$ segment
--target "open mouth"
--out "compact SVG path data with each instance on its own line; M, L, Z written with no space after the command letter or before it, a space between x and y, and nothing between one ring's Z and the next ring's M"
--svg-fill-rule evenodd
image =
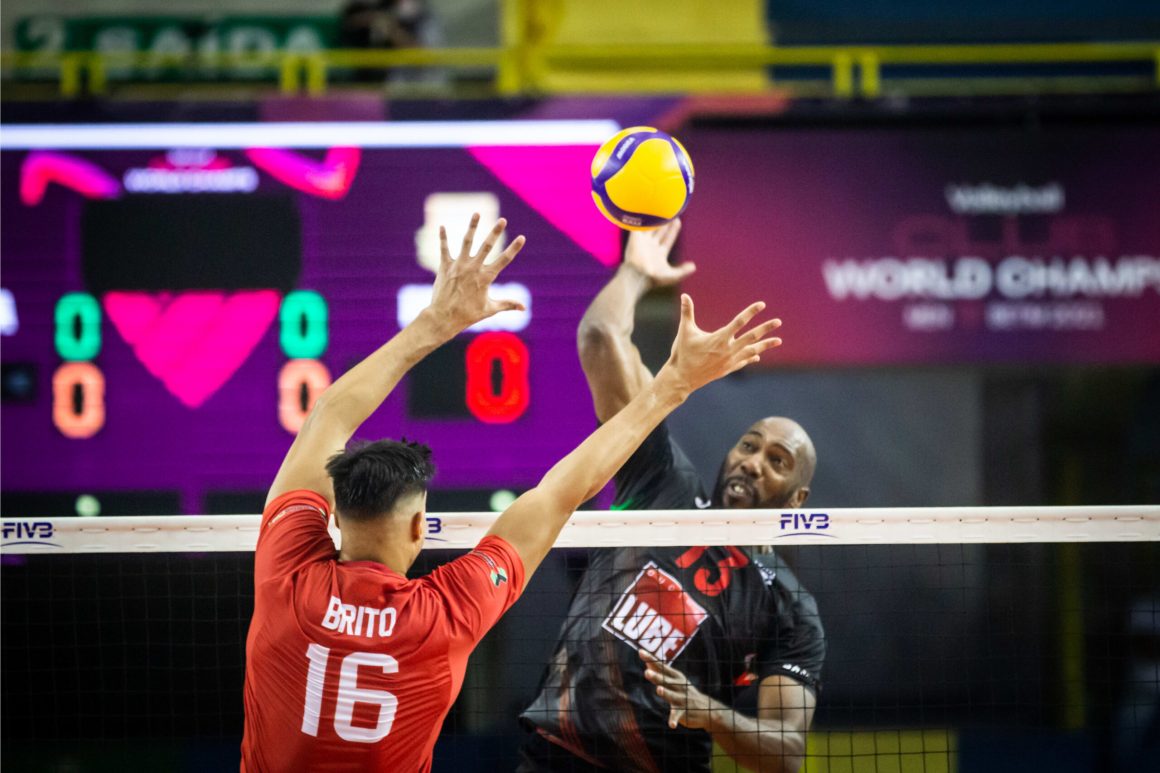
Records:
M739 500L743 499L752 501L755 497L755 490L749 481L740 477L732 477L726 480L725 489L725 493L734 499Z

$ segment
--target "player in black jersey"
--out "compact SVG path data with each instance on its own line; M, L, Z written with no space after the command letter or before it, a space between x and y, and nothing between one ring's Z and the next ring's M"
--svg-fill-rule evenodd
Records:
M798 771L804 757L805 735L813 715L826 642L814 600L774 553L726 546L601 549L593 551L537 696L520 718L532 732L521 750L520 773L544 771L709 771L714 740L741 764L754 770ZM662 423L616 475L616 509L799 508L806 500L816 461L812 443L802 427L786 418L766 418L751 426L727 454L711 496L707 496L700 477ZM693 270L691 264L670 267L667 256L681 226L678 221L655 231L630 236L623 265L588 308L579 330L580 355L599 420L607 421L653 379L631 340L635 305L649 288L676 283Z

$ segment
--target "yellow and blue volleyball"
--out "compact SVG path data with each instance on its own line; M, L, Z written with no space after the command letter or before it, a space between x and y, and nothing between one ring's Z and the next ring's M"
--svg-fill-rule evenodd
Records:
M651 230L679 216L686 207L694 189L694 171L692 162L685 148L673 137L652 127L638 126L622 130L604 143L593 158L591 168L593 200L601 213L617 226L629 230Z

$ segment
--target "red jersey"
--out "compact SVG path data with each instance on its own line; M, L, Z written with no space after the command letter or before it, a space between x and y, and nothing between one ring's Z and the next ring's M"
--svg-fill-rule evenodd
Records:
M461 688L470 651L520 595L524 580L523 561L507 542L495 536L484 538L472 552L442 566L425 577L412 581L376 561L340 562L327 528L330 513L326 499L316 492L294 491L277 498L264 511L255 557L255 608L247 639L244 695L245 721L241 767L244 773L267 771L428 771L442 722Z

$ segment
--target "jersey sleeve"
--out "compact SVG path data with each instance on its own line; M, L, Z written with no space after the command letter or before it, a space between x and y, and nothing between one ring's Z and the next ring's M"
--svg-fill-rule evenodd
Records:
M423 579L442 599L447 613L450 637L457 642L475 645L499 619L518 599L524 585L524 565L515 549L502 538L493 535L484 538L471 552L437 568Z
M759 682L769 676L780 675L787 676L801 683L816 693L820 689L822 670L826 650L824 630L821 623L816 603L811 595L803 590L798 592L791 605L778 616L775 630L760 643L755 664L756 675Z
M265 508L262 517L255 558L255 584L289 573L311 562L333 558L336 548L328 530L330 513L327 501L320 493L298 489L279 496Z
M662 422L645 440L614 477L616 491L613 509L624 510L651 509L687 509L693 507L697 498L707 502L700 477L692 465L672 439L666 424Z

